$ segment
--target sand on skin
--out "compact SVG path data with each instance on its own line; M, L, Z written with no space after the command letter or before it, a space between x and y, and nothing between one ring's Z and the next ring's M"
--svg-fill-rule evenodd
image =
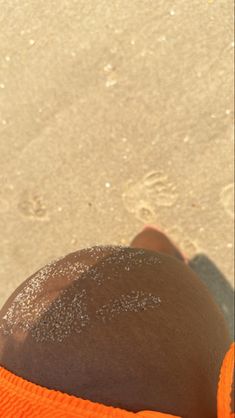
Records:
M25 1L10 0L1 4L0 17L0 234L0 306L19 283L47 262L76 249L96 244L128 244L133 235L147 222L156 223L169 232L190 256L202 251L214 261L231 284L233 277L233 208L233 152L232 137L233 127L232 67L234 47L232 26L233 2L199 1L189 2L185 0L152 2L118 0L114 3L104 0L100 2L63 0L47 3L37 0Z

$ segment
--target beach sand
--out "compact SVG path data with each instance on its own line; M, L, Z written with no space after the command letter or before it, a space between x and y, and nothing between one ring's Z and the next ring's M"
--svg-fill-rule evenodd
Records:
M155 223L168 233L191 258L201 253L213 263L229 284L233 283L233 101L233 2L188 0L162 1L137 0L131 1L54 0L46 3L41 0L10 0L0 4L0 248L0 305L23 280L50 260L87 246L107 243L126 245L145 223Z

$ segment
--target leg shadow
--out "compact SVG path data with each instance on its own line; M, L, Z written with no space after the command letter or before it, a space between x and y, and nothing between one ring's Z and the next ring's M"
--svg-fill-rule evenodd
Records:
M232 287L228 282L223 274L217 267L206 255L202 254L198 254L191 260L189 264L192 269L199 277L209 290L213 297L215 301L221 309L227 322L229 329L231 337L234 341L234 291Z

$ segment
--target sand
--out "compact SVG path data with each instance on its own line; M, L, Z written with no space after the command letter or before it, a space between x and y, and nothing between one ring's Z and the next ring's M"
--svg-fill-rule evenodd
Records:
M228 283L233 284L233 181L233 55L234 51L233 28L233 2L216 0L134 1L54 0L46 3L40 0L0 1L0 254L0 305L24 279L46 263L77 249L97 244L127 244L145 223L155 223L167 232L192 259L199 253L214 264Z

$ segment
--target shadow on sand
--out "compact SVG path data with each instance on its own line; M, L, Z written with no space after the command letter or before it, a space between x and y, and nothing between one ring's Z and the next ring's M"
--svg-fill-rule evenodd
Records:
M226 278L223 274L217 267L206 255L202 254L198 254L192 259L191 259L189 264L192 269L206 286L208 288L214 299L221 309L228 324L231 337L234 341L234 291L232 287Z

